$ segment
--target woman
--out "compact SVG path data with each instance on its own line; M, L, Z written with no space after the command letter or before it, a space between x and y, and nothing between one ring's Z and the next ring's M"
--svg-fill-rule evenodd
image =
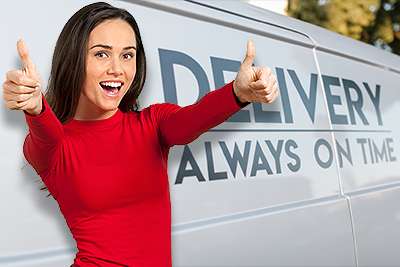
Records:
M27 160L41 177L51 195L55 198L77 244L78 252L72 266L171 266L171 230L170 203L167 172L168 149L177 144L187 144L209 129L221 123L250 102L272 103L278 94L276 79L268 68L251 67L255 54L252 43L248 42L247 53L235 80L220 88L209 93L196 103L183 107L171 103L154 104L138 112L136 101L143 87L146 74L145 54L139 30L134 18L128 12L105 3L95 3L84 7L72 16L63 29L55 47L48 89L45 98L41 92L39 75L30 59L24 43L19 40L17 47L24 69L9 71L3 84L3 95L7 108L24 111L29 131L24 143L24 154Z

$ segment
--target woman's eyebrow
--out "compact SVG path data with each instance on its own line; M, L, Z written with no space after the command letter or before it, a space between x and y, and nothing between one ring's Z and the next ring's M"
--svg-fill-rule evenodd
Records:
M92 48L91 46L89 50L94 48L96 47L100 47L105 49L112 50L112 46L108 45L100 44L95 44L97 45L93 45ZM136 47L134 46L130 46L123 48L123 50L127 50L132 49L136 50Z
M95 44L97 45L93 45L92 48L91 46L89 50L97 47L101 47L102 48L111 50L112 48L112 46L100 44Z
M136 47L134 46L130 46L123 48L123 50L127 50L132 49L136 50Z

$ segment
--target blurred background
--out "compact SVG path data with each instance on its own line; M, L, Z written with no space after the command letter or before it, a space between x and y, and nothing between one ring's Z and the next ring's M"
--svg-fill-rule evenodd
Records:
M243 0L246 2L272 11L278 13L296 18L322 27L338 33L352 38L375 46L393 53L400 55L400 0Z

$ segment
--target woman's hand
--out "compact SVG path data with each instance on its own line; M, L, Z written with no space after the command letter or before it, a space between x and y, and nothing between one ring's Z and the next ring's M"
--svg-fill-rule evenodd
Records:
M40 87L40 77L35 66L29 57L28 51L25 44L21 39L17 43L17 49L22 65L22 70L12 70L7 72L5 81L3 84L3 95L7 108L14 110L24 110L30 114L37 115L41 113L42 109L42 99Z
M272 103L276 99L279 94L276 78L270 69L266 67L253 67L252 64L255 57L255 48L253 43L250 39L247 43L247 51L245 59L241 65L234 82L233 85L234 92L241 102L253 102Z

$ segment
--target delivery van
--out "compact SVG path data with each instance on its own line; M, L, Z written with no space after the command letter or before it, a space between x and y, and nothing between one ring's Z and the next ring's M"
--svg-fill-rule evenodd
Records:
M172 209L172 249L174 266L247 266L400 266L400 118L400 58L390 53L309 24L264 10L239 1L154 1L137 0L133 1L107 1L131 12L139 24L147 58L148 70L146 84L139 98L140 109L155 103L170 102L183 106L192 104L208 92L233 80L245 55L247 39L253 39L256 50L255 66L269 66L278 78L280 95L273 104L252 103L236 113L225 122L211 129L189 144L174 147L170 150L168 168ZM0 267L46 267L71 266L75 252L75 245L55 200L39 189L42 185L38 176L23 157L22 148L27 129L22 111L9 111L2 100L0 112ZM10 69L20 68L15 42L22 36L29 47L31 56L44 80L48 79L54 46L62 27L73 13L91 1L64 0L60 1L27 1L16 0L3 2L0 28L2 36L0 70L3 76Z

